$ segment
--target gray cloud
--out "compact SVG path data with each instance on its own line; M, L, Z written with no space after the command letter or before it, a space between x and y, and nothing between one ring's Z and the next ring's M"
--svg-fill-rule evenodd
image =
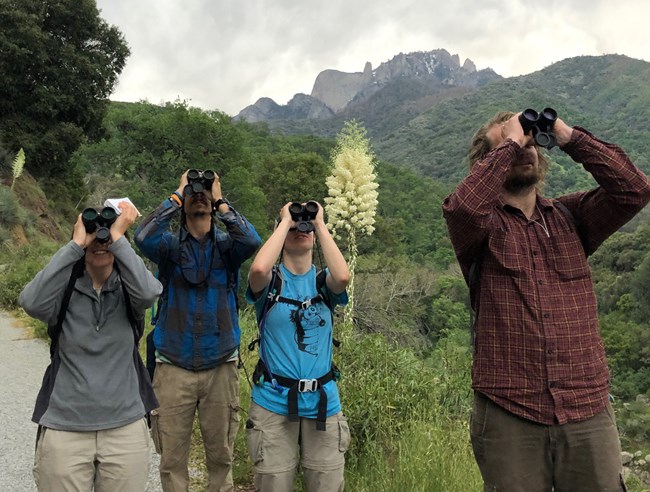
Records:
M133 52L112 99L132 101L143 99L156 102L186 99L192 105L233 114L265 95L282 104L297 92L310 92L316 76L323 69L361 71L367 60L375 67L400 52L423 51L444 48L462 59L471 58L479 68L490 67L505 76L529 73L570 56L615 53L650 60L644 22L650 15L650 3L633 0L618 0L615 4L601 0L547 0L543 2L516 0L449 1L445 3L408 0L331 0L327 2L311 0L190 0L186 2L171 0L97 0L102 17L122 31Z

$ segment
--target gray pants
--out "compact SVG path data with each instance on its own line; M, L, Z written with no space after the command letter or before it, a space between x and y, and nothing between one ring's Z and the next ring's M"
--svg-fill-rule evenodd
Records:
M150 456L149 443L149 432L144 418L133 423L113 429L88 432L73 432L42 428L38 440L35 453L34 476L39 492L86 491L105 492L141 492L145 490L148 477Z
M307 492L342 492L344 487L344 454L348 448L350 440L350 433L346 419L341 412L326 419L326 431L317 431L315 419L302 418L295 422L289 421L288 417L271 412L251 402L247 427L248 452L254 465L254 480L257 490L264 492L292 492L294 477L299 460L302 469Z
M616 427L613 409L610 404L600 413L582 422L552 425L539 424L519 417L505 410L480 393L475 392L473 409L470 424L471 439L475 457L482 474L485 492L550 492L620 492L626 490L623 480L619 437Z

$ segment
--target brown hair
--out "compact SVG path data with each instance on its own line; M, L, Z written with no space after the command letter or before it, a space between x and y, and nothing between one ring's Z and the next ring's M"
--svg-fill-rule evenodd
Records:
M471 141L468 154L469 168L471 170L474 164L484 158L492 149L492 143L487 136L487 132L495 125L503 123L513 117L516 113L509 111L502 111L496 113L493 117L481 126L474 135ZM549 164L541 152L540 148L536 145L536 150L538 155L539 167L543 182L547 173Z

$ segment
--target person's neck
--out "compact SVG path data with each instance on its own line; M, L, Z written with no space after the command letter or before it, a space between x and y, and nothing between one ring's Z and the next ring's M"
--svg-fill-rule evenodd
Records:
M92 281L93 287L95 289L101 288L106 282L110 276L113 270L113 265L111 264L105 267L94 267L86 264L86 270Z
M312 259L311 252L307 252L298 256L292 255L290 256L285 253L282 258L282 262L287 269L292 273L297 275L301 275L307 273L311 269L312 265Z
M507 190L503 190L501 194L502 200L509 205L522 211L526 217L530 219L534 213L536 204L537 196L535 185L529 187L515 192Z
M212 223L210 214L200 214L202 215L186 216L186 227L188 231L195 239L199 240L203 238L207 235L211 228Z

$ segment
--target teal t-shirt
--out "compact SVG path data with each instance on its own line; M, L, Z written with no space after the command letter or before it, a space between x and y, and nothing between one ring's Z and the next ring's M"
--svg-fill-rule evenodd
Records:
M260 347L264 354L269 372L292 379L316 379L327 374L331 369L332 353L332 317L329 309L324 302L318 302L303 310L293 305L282 302L276 302L266 315ZM316 284L316 269L313 265L307 273L300 275L293 274L281 264L279 267L284 280L281 293L282 297L303 301L311 299L317 295ZM253 401L264 408L277 414L288 415L288 388L274 389L271 382L253 385L252 397ZM316 418L320 396L317 392L298 393L298 413L301 417ZM341 406L336 381L329 381L323 388L327 395L327 416L335 415L341 410ZM261 311L268 291L268 287L254 300L249 286L246 295L248 302L254 304L258 315ZM347 304L348 299L346 291L336 296L324 286L332 306ZM304 336L300 336L296 322L297 317L304 331Z

